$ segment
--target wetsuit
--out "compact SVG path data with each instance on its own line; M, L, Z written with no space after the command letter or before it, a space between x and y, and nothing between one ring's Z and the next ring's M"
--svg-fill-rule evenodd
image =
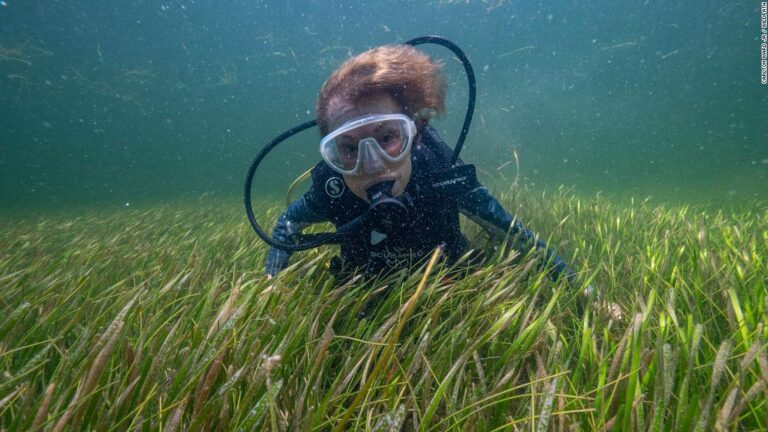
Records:
M521 248L529 250L533 247L543 252L551 278L567 277L571 283L576 279L574 273L554 251L550 249L518 220L507 212L485 187L477 183L463 196L447 199L427 193L431 173L449 168L452 151L432 127L427 127L419 144L411 149L412 176L400 199L409 209L407 220L396 221L398 227L388 235L372 230L347 237L340 246L343 269L363 268L370 274L384 273L413 265L428 256L438 244L444 244L448 263L456 261L467 250L467 241L460 231L459 213L462 213L488 230L495 229L501 233L517 239ZM312 184L309 191L289 205L278 221L272 235L274 241L289 242L289 237L311 224L329 221L338 228L367 211L368 203L356 196L346 187L340 174L334 171L323 161L312 169ZM271 247L266 260L266 273L274 275L287 266L290 252Z

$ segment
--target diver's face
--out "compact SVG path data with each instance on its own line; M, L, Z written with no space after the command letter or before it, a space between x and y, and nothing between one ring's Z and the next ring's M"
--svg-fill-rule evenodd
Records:
M368 202L366 190L375 184L385 181L391 180L395 181L391 194L396 197L403 193L411 177L412 166L410 156L406 155L401 161L393 163L382 159L377 167L361 167L360 174L356 175L343 175L347 187L358 197ZM334 130L351 119L372 114L391 114L402 113L394 99L388 95L383 94L370 97L362 101L355 103L337 98L332 98L329 103L330 130ZM365 136L355 137L359 140L366 138L365 129L360 133Z

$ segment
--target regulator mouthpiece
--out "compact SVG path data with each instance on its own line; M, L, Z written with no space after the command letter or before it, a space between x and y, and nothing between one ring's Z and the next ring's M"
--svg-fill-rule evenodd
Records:
M374 230L384 233L388 233L394 230L397 226L399 222L406 219L408 211L406 206L399 200L391 195L395 180L389 180L374 185L366 190L367 195L370 202L369 213L369 221Z

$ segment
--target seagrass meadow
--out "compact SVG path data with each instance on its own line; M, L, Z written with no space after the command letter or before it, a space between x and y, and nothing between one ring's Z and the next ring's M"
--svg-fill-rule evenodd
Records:
M532 256L521 256L512 248L491 253L484 264L469 268L462 277L439 263L382 279L335 284L324 268L335 250L329 247L294 255L291 267L270 282L261 277L266 248L249 229L239 202L205 199L154 207L68 212L42 217L5 217L0 224L0 427L3 431L54 430L142 431L213 430L537 430L735 431L768 429L768 296L768 209L760 203L722 211L637 200L619 203L602 197L580 198L563 189L542 194L523 190L497 196L582 272L583 287L573 288L547 279ZM263 204L256 211L267 219L283 210L279 204ZM586 298L580 293L588 282L599 288L601 296ZM484 239L468 224L475 246L485 247Z

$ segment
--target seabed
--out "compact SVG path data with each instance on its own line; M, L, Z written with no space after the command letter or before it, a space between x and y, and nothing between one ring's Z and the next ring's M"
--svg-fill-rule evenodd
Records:
M584 199L562 190L542 196L528 192L501 195L501 200L581 272L583 283L577 290L547 279L532 257L504 248L461 278L441 264L375 280L356 279L338 286L324 269L334 252L331 246L294 255L291 266L273 281L262 276L266 247L250 230L239 203L202 200L140 209L129 207L34 218L3 218L0 227L0 430L486 430L768 430L768 299L768 211L763 204L725 212L634 200L621 204L599 197ZM261 203L256 210L262 218L275 220L283 204ZM601 297L585 299L580 291L589 283L600 289ZM468 225L475 246L484 247L484 238Z

